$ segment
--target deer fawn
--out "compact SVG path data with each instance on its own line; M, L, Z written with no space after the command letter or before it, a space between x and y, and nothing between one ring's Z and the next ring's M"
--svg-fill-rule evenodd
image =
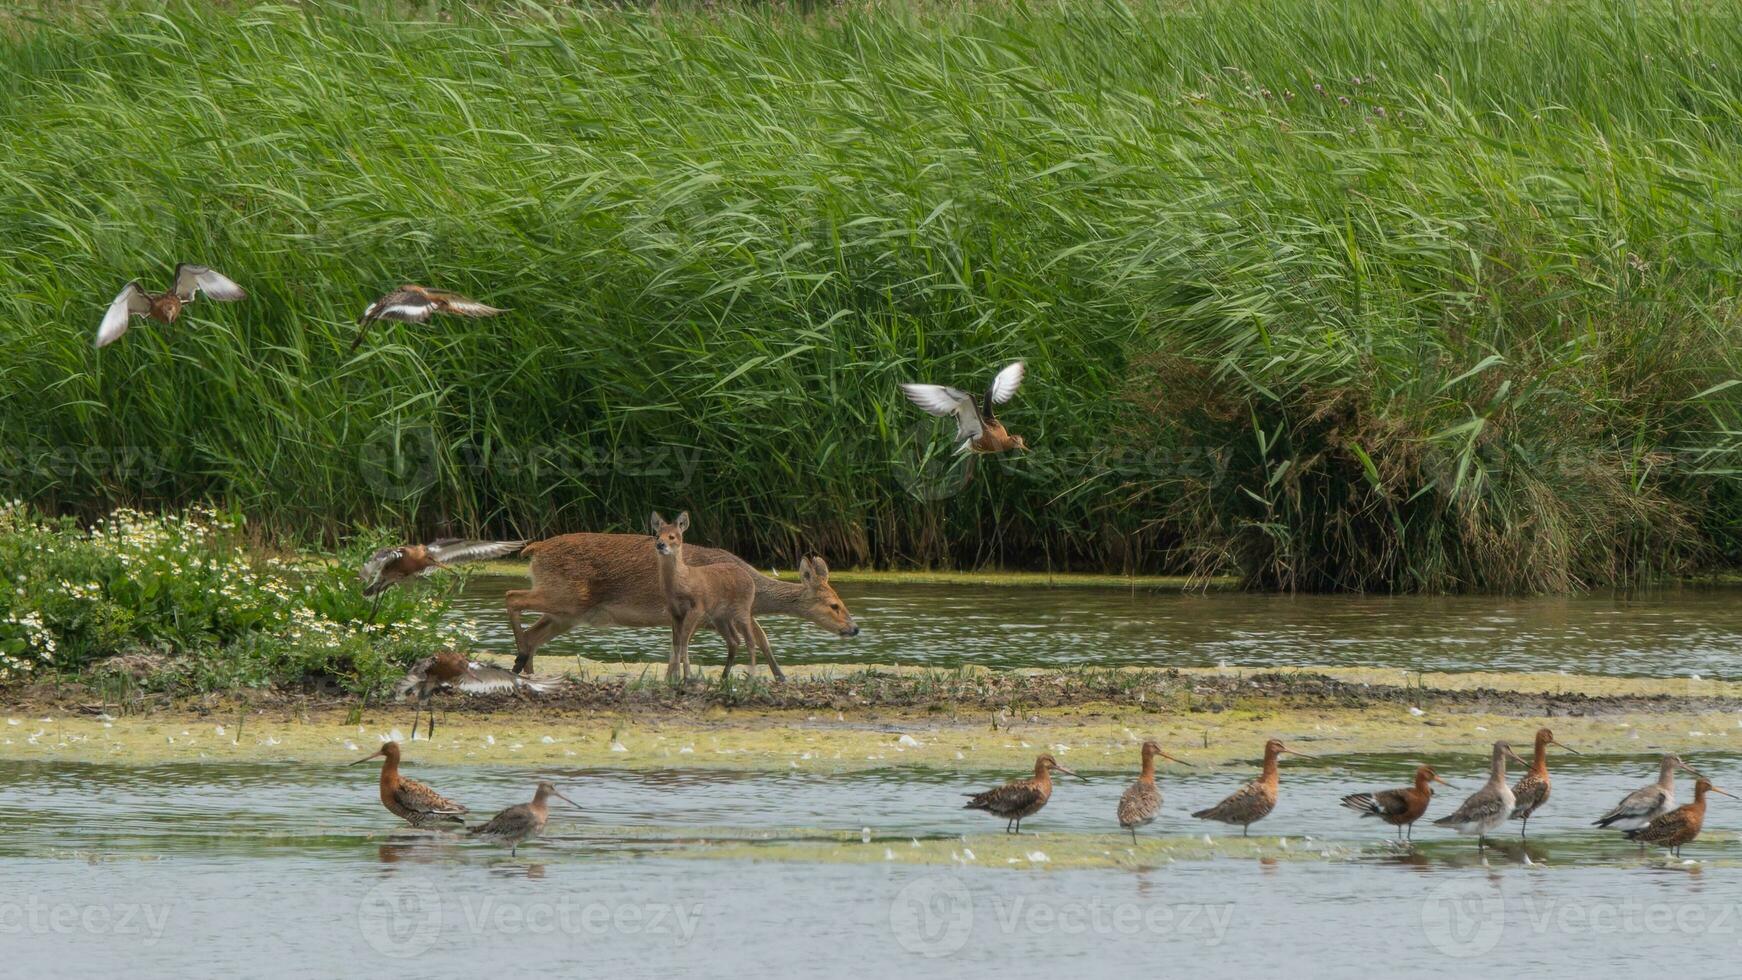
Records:
M670 626L652 538L645 534L573 533L533 543L521 552L530 559L531 588L506 592L506 608L517 646L516 672L528 671L540 646L577 625L628 627ZM684 546L683 559L691 566L730 563L745 567L754 578L756 591L752 615L787 615L797 617L842 637L857 636L861 630L828 580L828 567L821 558L807 558L800 564L800 582L786 582L757 573L738 557L722 550L691 544ZM759 624L752 622L754 634L776 680L784 677ZM539 621L525 628L520 618L524 612L540 612Z
M672 624L672 651L668 662L667 681L689 678L688 643L705 619L725 639L728 671L740 642L750 648L754 668L755 633L752 613L755 595L754 573L746 565L729 563L689 566L683 559L683 533L690 524L687 510L670 524L657 512L652 513L651 525L658 562L658 574Z

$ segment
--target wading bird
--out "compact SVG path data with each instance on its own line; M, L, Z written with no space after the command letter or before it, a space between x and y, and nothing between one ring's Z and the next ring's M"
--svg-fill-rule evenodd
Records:
M436 312L476 318L498 315L506 310L490 306L455 292L405 284L372 302L358 320L359 331L350 349L353 353L363 340L373 323L380 320L394 320L413 323L424 323Z
M1546 750L1548 745L1553 744L1577 755L1577 751L1556 741L1551 730L1547 728L1541 728L1535 734L1533 760L1528 773L1513 787L1514 807L1511 813L1511 819L1522 820L1520 838L1525 838L1529 817L1549 799L1551 785L1546 763Z
M1155 740L1146 740L1141 746L1141 771L1139 777L1122 795L1117 810L1119 825L1131 833L1132 841L1136 844L1136 829L1152 822L1160 811L1162 804L1162 796L1155 780L1155 759L1159 757L1186 766L1192 765L1163 752Z
M928 413L938 416L954 416L957 423L958 453L999 453L1013 449L1026 451L1028 447L1021 436L1011 435L995 417L994 406L1009 402L1024 378L1025 363L1017 360L997 372L983 399L978 399L958 388L931 384L905 383L900 386L910 401Z
M1279 739L1271 739L1266 743L1262 773L1258 778L1249 782L1214 806L1192 813L1195 818L1242 825L1243 836L1248 836L1250 824L1267 816L1274 808L1277 801L1279 785L1278 758L1280 754L1292 754L1306 758L1313 757L1288 748Z
M1417 768L1412 786L1367 793L1356 793L1341 798L1340 805L1356 812L1363 817L1376 817L1397 828L1399 839L1412 839L1413 823L1423 816L1434 794L1431 784L1450 785L1438 777L1432 768L1424 765Z
M457 827L463 824L463 816L469 812L467 808L443 797L424 783L401 777L399 770L401 757L400 746L396 741L389 741L374 753L350 764L355 765L383 756L385 760L380 772L379 787L380 799L385 808L414 827L423 828Z
M548 797L554 796L579 808L574 802L556 790L552 782L539 782L532 802L510 807L500 812L484 824L472 828L469 835L494 843L508 843L511 847L511 856L516 853L518 844L542 834L548 820Z
M520 551L526 545L525 541L487 541L456 539L440 539L428 544L403 545L383 548L373 553L359 571L364 597L374 597L407 578L429 574L438 569L448 569L454 564L505 557Z
M1454 812L1434 821L1435 825L1449 827L1461 834L1478 836L1479 850L1485 849L1485 835L1504 824L1510 816L1516 802L1513 792L1506 782L1506 760L1509 758L1523 765L1525 761L1517 756L1506 741L1498 741L1493 744L1490 776L1484 785L1473 794Z
M1595 827L1616 829L1624 832L1643 828L1656 818L1675 809L1675 773L1678 769L1687 771L1697 778L1703 778L1699 772L1688 765L1675 754L1665 754L1660 761L1660 773L1657 781L1630 793L1613 809L1593 823Z
M976 794L968 794L971 798L964 808L986 811L1007 820L1007 833L1020 833L1020 821L1043 808L1048 801L1053 788L1051 773L1056 772L1076 776L1086 782L1085 778L1058 763L1051 754L1042 754L1036 758L1033 777L1009 782L999 787Z
M1625 835L1628 839L1646 843L1655 843L1670 849L1673 856L1680 857L1680 847L1697 838L1702 828L1706 809L1706 795L1711 791L1736 799L1735 795L1713 786L1707 779L1701 778L1696 781L1694 802L1677 808L1654 819L1644 827L1627 831Z
M415 740L420 714L429 711L428 737L433 738L435 719L429 702L438 691L451 690L473 693L503 691L544 693L550 682L539 681L518 675L505 668L470 660L462 653L455 651L442 651L417 663L395 687L394 695L396 699L414 696L418 704L411 730Z
M120 338L128 329L134 316L146 317L165 324L173 324L185 306L194 302L198 293L202 291L214 301L235 302L246 298L246 292L236 283L209 267L182 262L175 269L172 288L167 292L147 293L137 280L128 283L114 299L102 318L96 338L96 347L101 348Z

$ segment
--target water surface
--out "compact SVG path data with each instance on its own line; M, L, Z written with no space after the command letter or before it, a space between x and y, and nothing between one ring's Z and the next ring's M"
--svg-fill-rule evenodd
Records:
M1650 757L1563 759L1556 770L1555 795L1524 847L1511 842L1479 858L1472 842L1424 825L1412 849L1383 844L1389 832L1336 807L1341 792L1394 784L1414 760L1364 755L1285 765L1282 803L1259 829L1291 838L1282 859L1214 856L1087 869L1070 866L1070 853L1129 853L1109 820L1124 774L1060 784L1050 807L1030 820L1017 866L970 861L922 867L904 859L914 841L972 835L950 848L986 841L997 820L960 809L961 794L1007 775L900 769L858 774L419 767L416 774L483 813L523 798L535 778L552 777L586 809L557 811L547 837L512 857L500 848L403 829L376 803L371 770L279 764L126 766L56 763L0 763L0 870L9 886L0 903L0 942L15 976L348 975L499 976L506 968L629 977L784 975L802 976L1013 977L1172 975L1346 975L1350 964L1386 963L1385 976L1474 973L1484 956L1501 957L1518 976L1606 975L1633 957L1652 956L1659 971L1696 970L1736 942L1742 873L1730 860L1742 806L1714 805L1710 840L1689 847L1686 863L1647 855L1585 823L1654 772ZM1191 844L1230 831L1187 818L1251 774L1237 765L1208 772L1164 772L1165 815L1143 835ZM1479 757L1431 759L1466 791L1478 784ZM1717 780L1742 783L1742 759L1714 754L1693 761ZM710 859L709 850L746 839L760 850Z
M1592 596L1555 598L1287 596L1223 592L1192 594L1073 588L939 586L838 582L837 587L865 632L847 641L785 616L761 620L782 663L904 663L946 667L967 664L1003 667L1111 665L1276 667L1291 666L1395 667L1431 671L1559 671L1616 676L1735 678L1742 670L1742 589L1672 589L1636 597ZM543 651L609 661L664 662L670 635L662 630L579 628L549 643ZM458 601L460 614L478 623L488 649L514 649L500 598L506 589L524 587L524 578L474 575ZM695 648L702 663L719 663L723 649L715 637L699 637Z

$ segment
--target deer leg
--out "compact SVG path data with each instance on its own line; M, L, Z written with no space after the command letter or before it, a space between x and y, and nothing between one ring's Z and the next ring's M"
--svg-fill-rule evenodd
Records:
M758 622L753 619L749 623L756 644L767 659L771 673L776 680L784 682L785 676L776 659L763 629Z
M511 629L515 639L517 655L513 670L517 673L529 672L538 649L546 642L573 627L587 606L585 593L577 587L571 595L557 596L541 589L511 590L505 594L505 604ZM539 621L529 628L522 625L521 614L527 611L535 611L541 614Z
M688 645L702 618L702 611L698 608L690 610L681 620L674 619L673 634L673 650L668 664L667 683L677 679L681 669L682 679L688 681Z

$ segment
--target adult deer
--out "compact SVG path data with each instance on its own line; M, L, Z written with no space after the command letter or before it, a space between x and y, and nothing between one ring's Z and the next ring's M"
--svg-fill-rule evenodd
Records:
M652 537L645 534L595 533L566 534L527 545L521 553L530 559L531 589L507 591L504 601L517 647L516 672L528 671L541 645L577 626L660 627L671 623L659 577ZM800 562L800 582L781 581L752 571L755 587L752 616L785 615L797 617L845 638L858 635L860 628L828 580L828 565L819 557ZM751 567L728 551L689 543L683 550L683 560L690 566L728 562ZM760 625L752 621L752 634L776 679L785 679ZM541 614L537 622L523 628L521 616L528 611ZM734 663L728 651L727 670Z

